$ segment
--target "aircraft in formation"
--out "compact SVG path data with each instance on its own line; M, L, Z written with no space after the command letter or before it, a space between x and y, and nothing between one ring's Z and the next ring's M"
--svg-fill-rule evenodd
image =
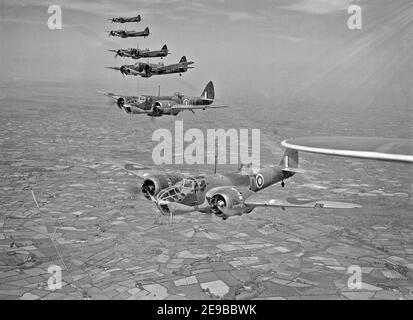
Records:
M172 220L173 212L190 212L196 210L202 212L214 214L224 219L250 213L257 207L305 208L346 209L361 208L359 204L298 198L270 198L260 197L256 192L280 182L284 188L285 180L302 171L298 167L298 151L287 148L279 164L254 171L240 171L231 173L221 174L205 175L192 175L174 172L172 173L156 171L144 166L135 163L122 161L111 161L111 163L134 174L142 180L141 191L145 198L154 202L156 206L162 214L170 214ZM180 112L186 110L213 108L221 108L226 106L211 107L215 96L213 84L210 80L200 97L190 97L177 93L172 96L154 96L150 95L124 96L102 92L116 101L118 107L129 114L146 114L153 117L159 117L163 115L176 115ZM162 64L140 63L118 67L107 67L120 71L123 76L132 75L148 78L154 75L177 73L181 75L189 69L194 62L188 61L184 55L178 63L167 65ZM118 56L134 58L166 56L169 52L166 45L159 51L131 49L110 50ZM141 32L118 30L120 31L110 31L109 35L125 38L135 36L149 36L149 27ZM121 18L113 18L112 22L131 22Z
M397 162L413 163L413 139L389 138L366 137L332 136L319 136L317 137L301 137L282 141L282 145L287 148L293 149L306 152L330 155L379 160Z
M138 15L134 17L120 17L109 19L108 20L112 21L114 23L124 23L135 22L139 22L141 21L141 17L142 16Z
M360 205L351 203L298 198L290 197L286 198L270 197L263 197L255 193L279 182L284 186L284 181L296 173L303 172L298 167L298 151L286 149L279 164L273 166L262 168L256 172L236 172L223 174L201 175L193 176L180 173L170 173L151 170L147 167L132 162L111 160L112 164L135 175L142 180L141 191L145 198L154 202L156 206L162 214L168 214L172 217L173 213L183 213L196 211L213 214L224 219L234 216L238 216L252 212L256 207L300 208L349 209L361 208Z
M121 30L117 30L107 31L109 34L109 36L114 36L123 38L136 37L145 37L145 38L150 35L150 32L148 27L147 27L142 31L133 31Z
M144 63L138 62L132 65L123 65L120 67L107 67L107 68L120 71L123 76L131 75L136 76L140 76L146 78L148 78L154 75L162 75L175 73L179 73L180 76L189 69L194 67L189 66L195 62L191 61L187 61L186 56L183 56L178 63L167 65L165 65L162 63L155 64L151 63Z
M125 57L134 59L147 58L160 57L161 59L169 54L170 54L166 44L159 50L155 50L143 49L132 48L115 50L109 50L107 51L114 52L115 52L115 58L119 56L120 57Z
M200 97L193 97L184 95L178 92L173 95L167 96L144 95L132 96L122 96L117 94L102 92L104 94L115 100L118 108L129 114L145 114L152 117L160 117L166 115L176 115L185 110L194 112L194 110L199 109L205 110L208 109L224 108L228 106L212 106L215 96L215 92L213 83L211 80L202 92Z

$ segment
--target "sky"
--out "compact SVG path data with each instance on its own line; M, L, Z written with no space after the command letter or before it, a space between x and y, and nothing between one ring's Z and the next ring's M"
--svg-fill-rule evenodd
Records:
M15 80L28 84L43 81L69 84L76 83L89 83L93 88L127 92L138 89L150 93L156 93L159 84L165 92L181 91L199 95L209 79L214 81L217 93L221 98L252 102L258 97L272 101L280 99L302 98L335 102L346 100L354 104L358 103L357 97L362 91L364 103L367 94L371 94L371 103L401 95L400 103L407 104L412 101L413 2L409 0L232 0L122 0L118 1L76 0L0 0L0 81ZM127 59L115 58L108 50L131 47L158 49L167 44L172 54L165 59L165 63L176 63L184 54L196 67L182 76L172 75L147 79L122 78L121 74L104 68L132 62ZM108 37L106 30L125 28L143 30L148 25L152 34L146 39L124 39ZM62 6L63 30L48 30L48 6L55 3ZM347 26L348 14L347 9L352 3L362 7L362 30L350 30ZM112 24L107 18L125 15L132 16L138 14L143 18L139 24Z

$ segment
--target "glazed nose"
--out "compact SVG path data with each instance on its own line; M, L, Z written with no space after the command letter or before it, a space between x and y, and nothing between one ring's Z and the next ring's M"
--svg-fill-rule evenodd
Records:
M168 192L166 191L162 191L164 192L160 192L158 195L157 199L158 201L162 201L166 199L168 194Z

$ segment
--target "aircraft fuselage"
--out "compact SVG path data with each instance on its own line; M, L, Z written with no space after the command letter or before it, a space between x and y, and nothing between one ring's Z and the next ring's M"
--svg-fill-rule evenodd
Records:
M223 174L216 174L208 176L197 176L185 179L168 188L161 190L157 196L157 198L160 202L165 201L169 203L176 203L181 205L190 207L201 212L206 212L210 213L214 211L207 199L214 195L210 191L214 191L220 192L219 188L225 193L230 193L236 198L246 199L253 193L279 182L283 181L293 175L293 173L285 172L281 166L273 166L260 169L256 174L243 174L239 172ZM161 204L159 209L168 213L168 207ZM249 212L254 208L241 208L245 212ZM239 201L240 205L243 201Z
M132 104L136 107L143 110L151 110L155 106L162 110L161 114L157 115L147 114L151 116L171 115L175 115L179 113L178 111L171 110L171 106L179 104L186 105L203 105L207 106L213 103L213 100L208 99L204 99L200 97L193 97L178 94L171 96L157 96L145 95L127 98L125 103ZM130 113L139 113L138 111L134 112L132 109Z

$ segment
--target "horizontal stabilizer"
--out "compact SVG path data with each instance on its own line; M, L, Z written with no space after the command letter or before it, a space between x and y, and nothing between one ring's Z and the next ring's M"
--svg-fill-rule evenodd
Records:
M284 168L281 170L285 172L298 173L307 173L310 171L301 168L297 168L287 167L285 168Z

